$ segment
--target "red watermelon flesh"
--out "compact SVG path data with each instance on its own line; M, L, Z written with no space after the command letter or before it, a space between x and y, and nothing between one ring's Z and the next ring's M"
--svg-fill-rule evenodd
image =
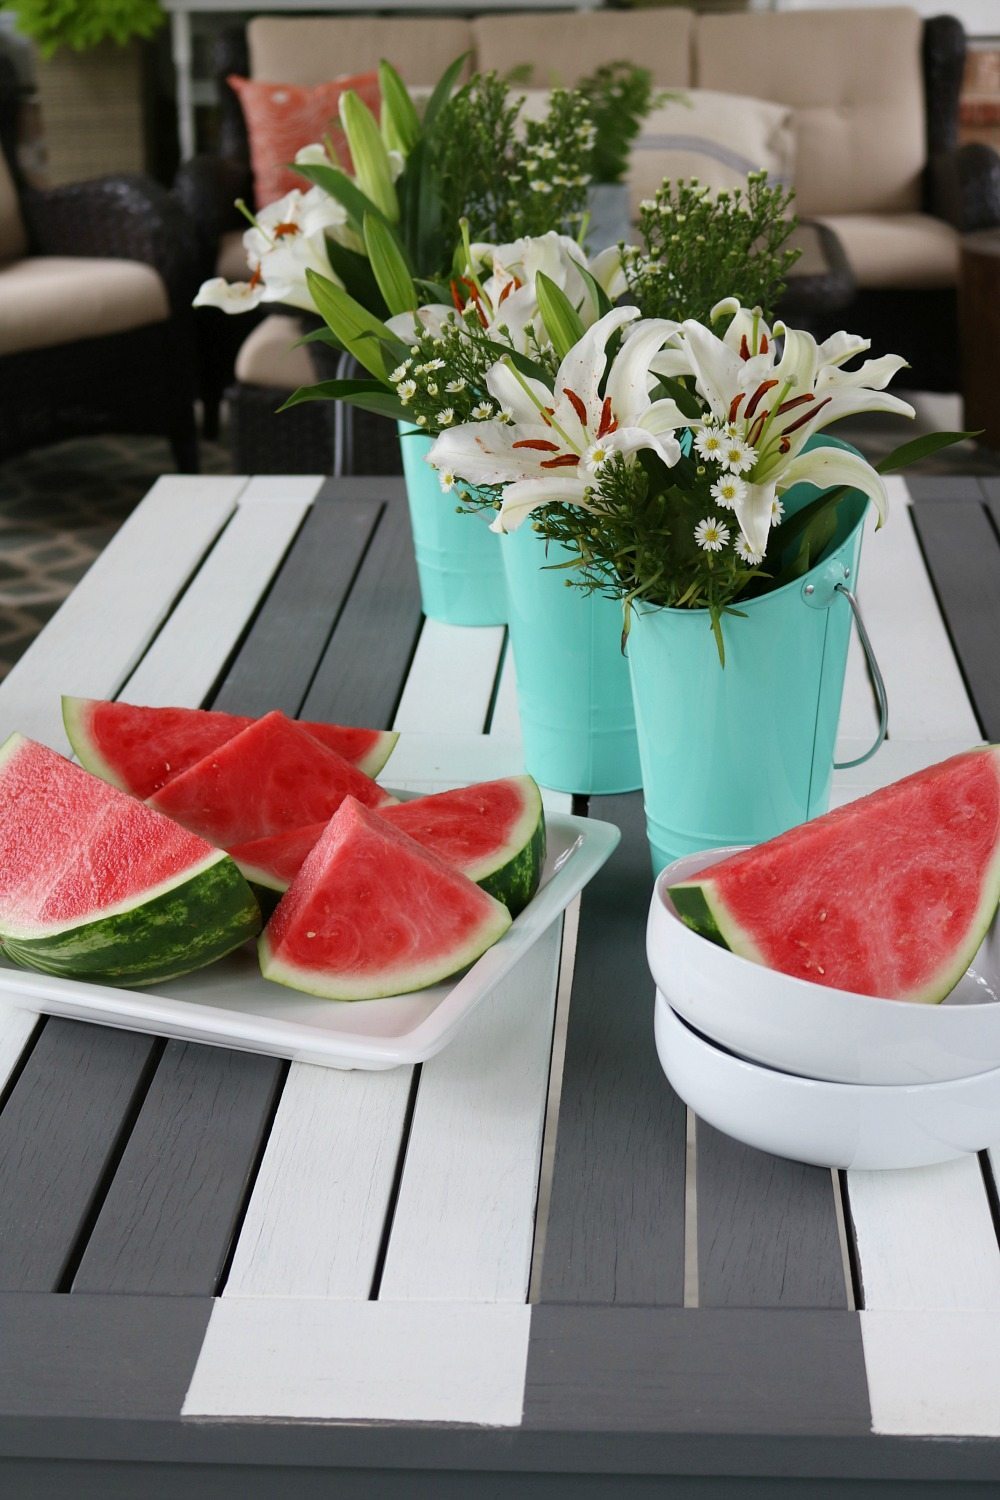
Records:
M321 745L297 723L276 711L255 722L169 782L148 800L150 805L224 849L329 818L348 794L375 808L396 800L334 751Z
M63 717L70 743L80 762L96 775L143 800L256 721L252 717L221 712L177 707L148 707L94 699L63 697ZM370 776L375 776L385 763L398 738L397 733L308 721L296 721L310 734Z
M668 888L676 910L690 926L742 956L795 977L863 995L936 1003L954 987L972 960L996 912L1000 893L1000 747L984 747L949 759L711 867L701 876Z
M348 798L331 820L271 918L258 944L264 977L333 1000L359 1000L408 993L445 979L474 961L506 931L512 921L506 907L353 798Z
M235 846L228 851L247 879L259 885L278 891L286 890L326 828L327 820Z

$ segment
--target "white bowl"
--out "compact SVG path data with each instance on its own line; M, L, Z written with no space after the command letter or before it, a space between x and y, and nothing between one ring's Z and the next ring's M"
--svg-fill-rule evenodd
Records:
M647 927L647 956L653 978L671 1006L700 1032L743 1057L808 1078L860 1084L919 1084L962 1078L1000 1068L1000 922L995 921L967 973L944 1003L933 1005L864 996L789 976L742 958L696 934L679 919L667 893L667 886L691 877L737 851L732 847L689 855L664 869L655 884Z
M1000 1068L968 1078L930 1084L885 1086L833 1083L800 1077L751 1063L725 1051L697 1033L671 1009L661 991L656 994L655 1035L660 1064L676 1092L706 1123L751 1146L805 1163L831 1168L884 1169L931 1165L984 1149L1000 1142Z

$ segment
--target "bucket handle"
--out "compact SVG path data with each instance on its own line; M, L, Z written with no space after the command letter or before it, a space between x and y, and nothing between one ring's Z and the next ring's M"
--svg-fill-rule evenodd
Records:
M879 714L879 725L875 741L865 753L855 759L845 762L834 762L834 770L843 770L860 766L869 760L881 746L886 737L888 720L888 704L885 683L869 636L865 626L858 599L844 583L838 583L834 588L846 598L851 609L875 690Z

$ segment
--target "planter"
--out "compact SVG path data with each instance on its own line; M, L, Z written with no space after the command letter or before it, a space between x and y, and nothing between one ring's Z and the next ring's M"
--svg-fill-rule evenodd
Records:
M542 540L527 524L501 540L526 768L545 787L576 793L607 793L634 790L641 784L634 716L627 664L620 649L622 615L620 602L567 586L567 571L545 567L571 558L570 550Z
M454 498L442 493L437 473L424 461L434 440L412 428L399 424L400 442L423 610L427 617L446 624L472 626L505 624L507 615L500 537L489 530L489 516L459 513Z
M855 588L867 499L852 491L840 506L838 530L826 559L797 581L738 606L744 615L723 618L727 665L721 666L706 610L637 608L628 645L640 748L648 839L655 873L677 858L712 846L755 844L827 810L852 617L851 605L837 585ZM783 497L789 515L816 496L814 486L798 485Z

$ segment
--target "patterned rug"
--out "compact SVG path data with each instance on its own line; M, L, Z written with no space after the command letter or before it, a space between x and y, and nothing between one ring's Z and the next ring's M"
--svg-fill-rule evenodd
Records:
M160 474L174 471L167 443L153 437L109 436L56 444L0 464L0 679L6 674ZM959 428L961 415L958 397L917 397L917 421L912 425L872 417L837 425L837 434L875 460L920 431ZM1000 456L967 441L919 464L912 472L1000 474ZM229 451L221 444L202 443L203 473L229 473Z

